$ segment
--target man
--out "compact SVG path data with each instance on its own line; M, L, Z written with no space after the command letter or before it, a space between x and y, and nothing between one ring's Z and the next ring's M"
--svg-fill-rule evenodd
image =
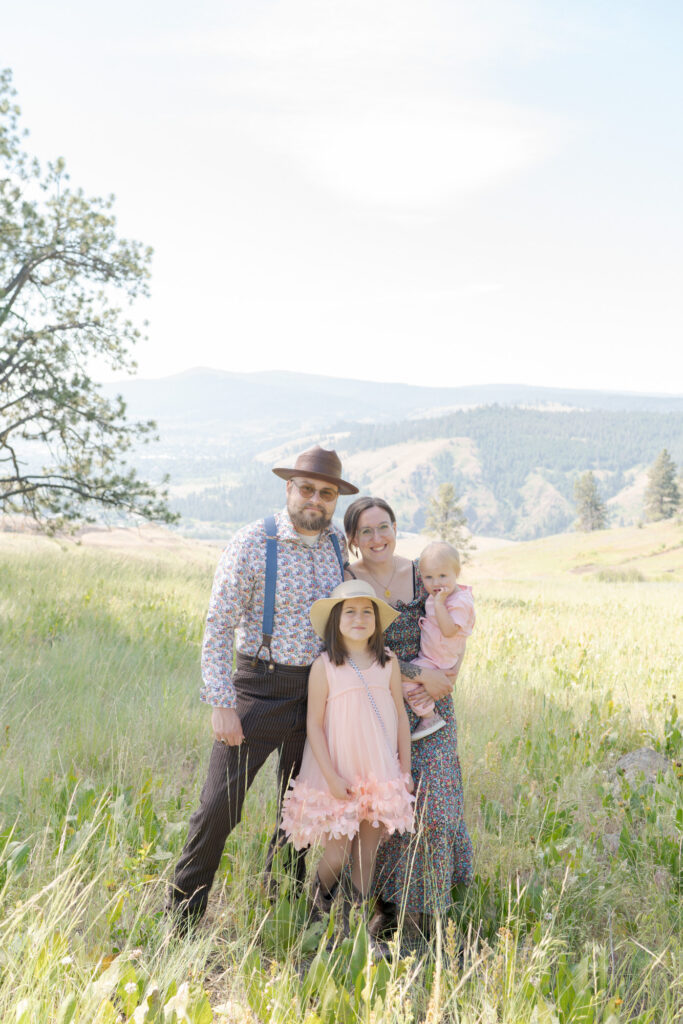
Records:
M210 889L227 837L240 819L244 797L255 776L271 752L278 749L278 809L292 775L298 773L305 739L308 670L321 648L308 616L313 601L328 595L341 580L347 551L343 535L331 522L339 494L355 494L359 489L341 478L341 463L336 453L317 446L299 455L293 468L276 467L272 472L286 480L286 508L269 521L270 530L276 530L276 546L277 571L271 565L267 573L267 520L258 521L240 530L225 550L217 567L208 611L202 654L202 700L213 706L211 721L215 740L198 810L191 816L188 839L177 864L167 906L183 927L196 921L204 914ZM282 845L283 836L276 827L268 854L269 871L274 853ZM296 879L303 881L305 867L302 854L295 861ZM271 586L275 579L274 607L268 598L267 576ZM272 624L264 620L264 605L271 608ZM233 644L236 648L236 673L232 676Z

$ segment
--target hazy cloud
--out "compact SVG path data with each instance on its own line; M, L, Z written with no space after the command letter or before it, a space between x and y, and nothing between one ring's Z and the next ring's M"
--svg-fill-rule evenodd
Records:
M236 12L232 22L216 31L164 36L159 47L207 61L213 88L232 103L229 126L291 162L310 182L357 201L385 207L422 209L452 202L473 189L481 189L549 155L567 133L567 125L546 111L492 99L484 85L490 63L516 43L520 55L544 50L550 44L530 19L521 16L526 6L487 5L485 20L464 3L365 2L325 3L299 0Z

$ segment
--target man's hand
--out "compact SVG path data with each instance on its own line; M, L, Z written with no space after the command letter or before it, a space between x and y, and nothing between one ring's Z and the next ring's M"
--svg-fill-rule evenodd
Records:
M239 746L242 742L244 738L240 719L235 709L218 707L213 709L211 719L212 727L215 739L219 742L232 746Z

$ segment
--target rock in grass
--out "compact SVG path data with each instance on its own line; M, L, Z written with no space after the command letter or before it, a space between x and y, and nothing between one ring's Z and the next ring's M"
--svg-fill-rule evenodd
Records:
M645 747L628 753L622 756L616 763L613 770L615 777L624 777L630 786L640 783L652 784L656 783L658 775L672 770L672 764L667 758L651 748Z
M604 852L612 856L616 856L619 850L620 838L620 832L605 832L602 836L602 847Z
M622 781L626 782L629 790L634 791L644 786L655 787L658 778L673 770L673 765L667 758L651 748L641 748L623 755L609 772L612 792L615 800L622 796ZM602 850L611 857L618 856L621 840L621 830L604 832L602 836ZM624 806L623 801L620 806Z

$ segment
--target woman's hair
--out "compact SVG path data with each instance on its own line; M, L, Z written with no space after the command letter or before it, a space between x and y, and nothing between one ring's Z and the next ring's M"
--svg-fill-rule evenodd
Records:
M344 602L340 601L332 608L325 627L324 636L325 648L332 663L336 665L343 665L348 655L344 645L344 641L339 628L341 615ZM375 630L368 642L368 648L381 666L385 665L390 658L385 648L383 631L381 627L377 605L372 601L375 619Z
M392 525L396 526L396 517L390 505L382 498L370 496L365 496L357 499L348 506L344 515L344 528L349 548L356 555L357 549L353 541L357 534L360 516L369 508L378 507L388 513Z
M427 559L448 561L452 563L455 569L455 573L456 577L460 575L461 567L461 563L459 554L456 548L447 542L439 541L435 541L427 545L420 555L419 560L420 569L422 566L422 562Z

